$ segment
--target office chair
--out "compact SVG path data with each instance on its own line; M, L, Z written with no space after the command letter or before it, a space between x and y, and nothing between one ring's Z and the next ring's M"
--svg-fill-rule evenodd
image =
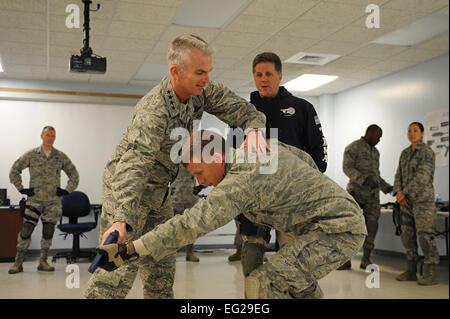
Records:
M52 257L52 261L54 262L59 258L66 258L67 263L71 263L76 262L77 258L88 258L91 262L95 257L96 253L95 249L87 250L80 250L80 236L86 236L82 233L88 232L97 227L98 219L98 215L101 210L101 205L91 205L88 196L82 192L78 191L73 191L73 192L62 197L62 216L60 222L57 226L63 233L65 240L69 234L73 234L73 241L72 250L68 252L61 252ZM92 209L95 218L95 222L78 223L78 217L88 216ZM64 224L62 222L64 217L68 217L69 222Z

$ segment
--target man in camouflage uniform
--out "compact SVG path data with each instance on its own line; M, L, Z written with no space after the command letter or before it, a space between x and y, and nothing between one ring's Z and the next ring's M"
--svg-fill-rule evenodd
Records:
M103 176L103 206L100 227L101 244L113 230L119 230L119 244L124 240L134 240L172 217L173 213L170 191L168 184L176 178L179 165L173 162L170 155L172 147L178 143L176 134L172 136L176 129L193 130L193 120L200 120L204 111L214 115L228 124L238 126L244 129L261 128L265 126L265 116L256 111L255 107L219 83L210 83L209 74L212 69L212 50L205 41L198 37L190 35L184 35L175 39L170 45L167 58L169 66L169 78L165 78L138 102L134 110L132 122L124 133L120 142L106 166ZM143 284L144 298L173 298L173 283L175 271L175 250L157 261L147 256L109 273L99 267L90 278L85 294L86 298L124 298L130 290L139 269ZM266 143L260 132L254 131L249 134L247 147L251 149L255 147L259 150L266 148Z
M378 221L380 214L380 204L379 195L380 189L386 194L392 192L393 186L388 183L380 176L379 165L379 152L375 146L379 143L382 135L382 129L376 125L370 125L366 130L366 135L348 145L345 149L343 163L343 171L349 179L347 186L347 190L355 199L363 210L368 234L363 246L363 256L360 264L360 268L364 269L371 263L370 255L374 247L374 242L378 227ZM351 261L349 260L338 270L351 269Z
M198 202L199 198L195 196L193 192L196 184L194 176L190 174L184 166L180 166L177 178L175 180L171 185L172 192L171 194L174 214L183 214L184 210L192 207ZM193 249L193 244L186 245L186 261L199 262L199 258L194 254Z
M408 266L406 271L395 278L400 281L417 281L421 285L433 285L437 284L435 271L435 267L439 262L439 255L436 244L435 235L436 210L435 203L433 182L435 170L435 154L431 148L426 144L422 142L424 132L424 128L422 124L418 122L412 122L408 128L408 138L411 142L411 145L402 151L395 177L394 188L397 201L400 205L402 219L402 223L401 227L402 231L401 238L406 251ZM423 277L417 279L417 271L418 251L416 230L417 232L420 245L424 255L424 268Z
M321 173L310 156L297 148L279 142L276 149L271 141L271 161L263 163L255 153L246 155L241 151L232 150L227 153L225 146L220 150L210 148L210 159L202 157L202 162L198 162L199 157L195 155L187 156L187 168L197 179L199 183L215 186L206 199L198 202L194 207L174 217L137 240L120 245L114 244L98 247L109 257L103 259L102 267L111 270L122 265L126 267L137 255L140 259L150 257L155 261L160 260L171 254L180 247L193 242L197 238L226 224L242 212L250 221L280 230L294 233L294 240L288 242L266 263L254 270L245 280L245 298L319 298L323 296L317 281L335 269L358 252L364 241L366 229L361 209L350 195L329 178ZM199 131L194 133L182 149L184 154L196 149L196 145L202 142L202 154L212 139L207 137L216 133ZM275 161L278 168L267 174L262 174L262 169L272 166Z
M7 273L12 274L18 273L23 271L23 261L27 250L31 242L31 235L40 218L41 218L43 231L41 245L40 261L38 266L38 270L43 271L54 271L54 267L50 266L47 262L48 252L51 246L56 223L61 219L62 211L61 196L68 194L77 188L79 181L79 175L76 168L67 155L53 147L56 136L54 127L46 126L41 133L42 145L27 152L14 162L9 175L10 181L17 189L20 193L28 196L27 203L28 208L26 209L23 217L24 221L22 228L18 236L17 252L14 265ZM28 167L30 177L29 188L24 188L22 183L21 172ZM61 170L63 170L69 178L66 189L60 189L60 184Z

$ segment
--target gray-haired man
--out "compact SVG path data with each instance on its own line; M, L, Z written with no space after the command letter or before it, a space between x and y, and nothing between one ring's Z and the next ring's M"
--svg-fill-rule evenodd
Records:
M164 79L139 101L134 110L132 122L124 133L120 142L106 166L103 176L103 208L100 226L100 239L102 243L112 231L119 230L119 243L125 240L134 240L172 217L173 211L168 184L176 178L179 164L174 163L170 157L170 149L178 141L171 139L171 134L175 129L182 128L192 131L193 121L200 119L205 110L227 123L244 129L265 127L265 117L250 104L219 83L210 83L209 74L212 69L212 50L206 42L197 36L184 35L177 38L171 43L168 52L169 77ZM86 298L123 298L129 293L139 269L143 284L144 298L173 298L173 285L175 270L175 251L156 262L150 257L142 258L110 273L98 268L91 278L85 293ZM261 132L253 131L247 141L248 149L264 150L267 146Z

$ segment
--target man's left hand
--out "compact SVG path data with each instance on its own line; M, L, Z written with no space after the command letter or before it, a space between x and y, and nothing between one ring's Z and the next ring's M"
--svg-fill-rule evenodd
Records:
M131 242L127 244L116 244L100 245L97 250L99 254L104 255L99 264L99 268L100 267L108 271L114 271L124 263L124 261L130 259L131 257L138 256L135 251L132 243Z
M63 189L62 189L59 187L58 186L56 190L56 194L59 198L60 197L64 195L68 195L70 193L67 190Z
M261 131L256 130L252 130L247 136L244 142L241 147L241 148L245 148L250 152L256 151L256 153L261 153L265 154L267 150L272 151L270 147L267 143L262 134Z

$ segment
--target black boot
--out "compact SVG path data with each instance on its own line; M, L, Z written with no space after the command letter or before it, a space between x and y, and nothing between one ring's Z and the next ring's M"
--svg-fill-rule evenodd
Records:
M339 270L351 270L351 260L349 260L338 268L336 269Z
M401 281L417 281L417 274L416 276L417 270L417 262L415 261L408 261L407 268L407 270L401 274L396 277L396 280Z

